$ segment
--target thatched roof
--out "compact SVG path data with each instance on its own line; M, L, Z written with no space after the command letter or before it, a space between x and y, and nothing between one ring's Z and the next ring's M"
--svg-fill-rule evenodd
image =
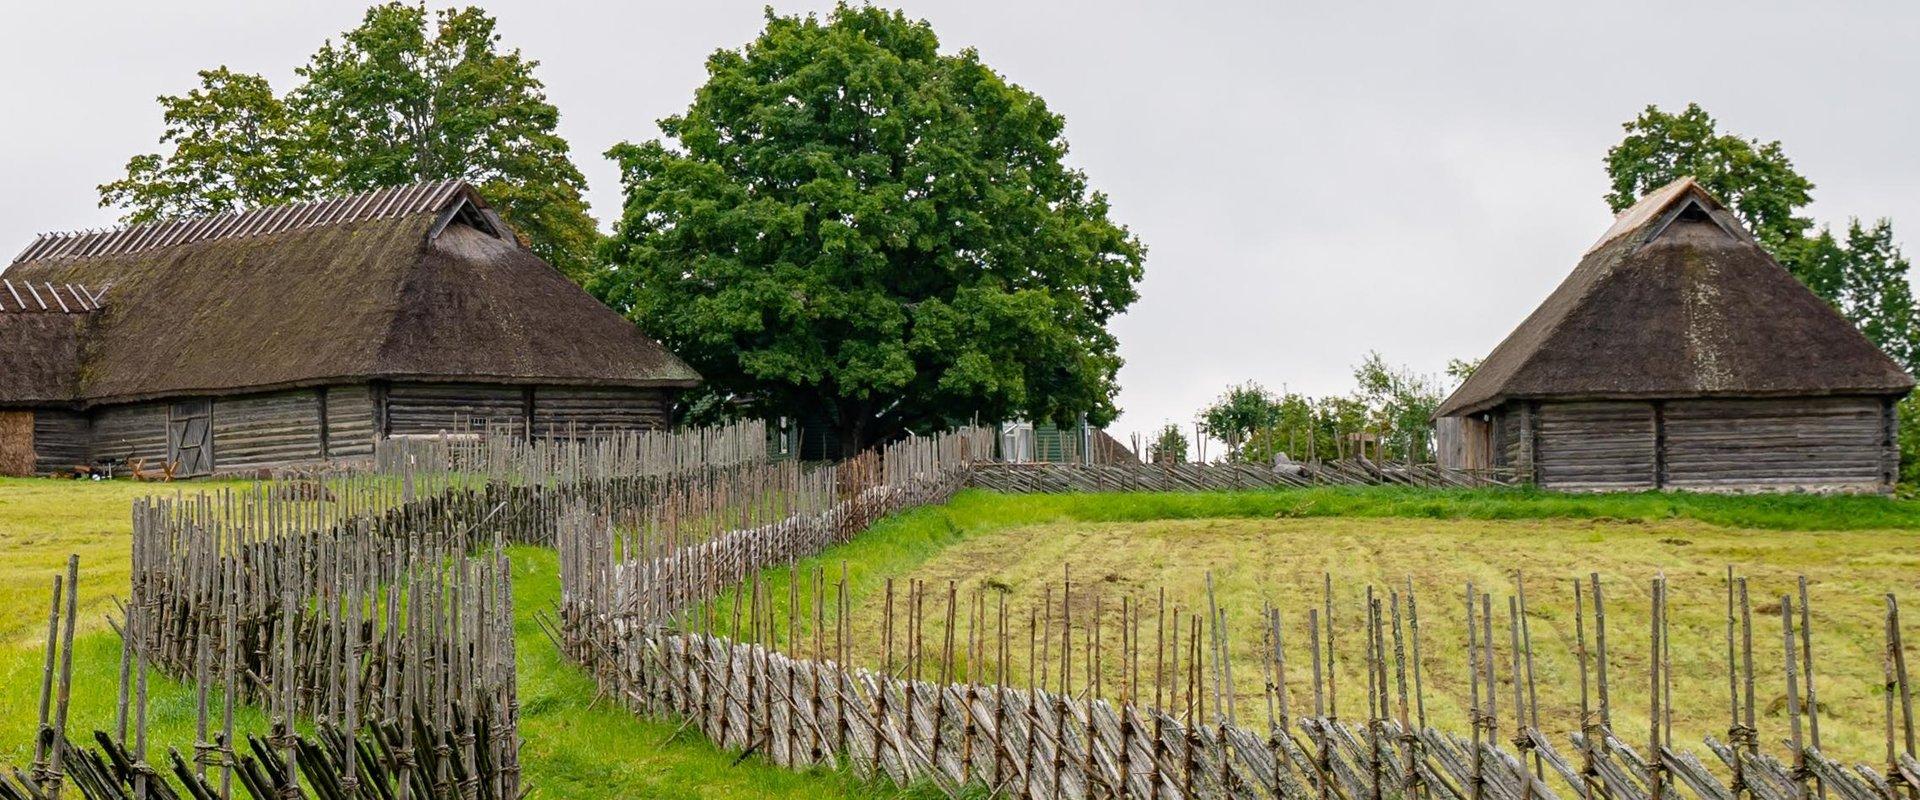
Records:
M1480 367L1437 409L1436 416L1471 414L1516 399L1615 399L1863 394L1900 396L1913 388L1915 381L1835 310L1797 280L1756 243L1730 211L1688 177L1655 191L1622 213L1558 288L1492 351Z
M396 379L641 387L687 387L700 380L684 363L523 247L473 189L458 181L389 189L346 198L94 233L47 235L35 240L4 274L15 282L101 286L108 299L86 327L76 401L94 403L191 394L223 394L374 379Z

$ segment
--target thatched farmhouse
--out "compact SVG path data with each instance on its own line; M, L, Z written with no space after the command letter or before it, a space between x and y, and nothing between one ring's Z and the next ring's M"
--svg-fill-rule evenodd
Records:
M471 187L456 181L386 189L351 197L104 231L40 236L0 275L0 473L58 472L83 464L143 462L146 470L192 476L366 458L378 439L505 423L535 432L662 426L674 394L700 380L690 368L528 250Z
M1689 178L1655 191L1622 214L1559 287L1497 347L1436 413L1443 464L1472 468L1507 468L1545 488L1583 490L1685 489L1721 491L1887 491L1898 471L1894 404L1915 386L1911 377L1765 252L1727 209Z

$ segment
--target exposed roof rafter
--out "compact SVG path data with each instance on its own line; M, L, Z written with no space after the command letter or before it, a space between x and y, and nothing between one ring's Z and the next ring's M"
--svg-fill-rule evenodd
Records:
M213 239L257 236L304 228L389 218L450 208L472 207L477 218L485 219L478 196L461 180L448 180L379 189L361 194L306 203L272 206L195 218L136 224L115 229L44 234L36 238L12 263L123 255ZM501 231L493 230L494 235L507 238Z

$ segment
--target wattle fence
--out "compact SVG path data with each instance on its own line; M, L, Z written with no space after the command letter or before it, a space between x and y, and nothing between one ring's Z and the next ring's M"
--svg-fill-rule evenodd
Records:
M1430 464L1377 463L1363 459L1274 465L1221 462L1174 464L1115 463L1108 464L1018 463L985 462L973 466L968 485L1007 493L1056 493L1222 491L1329 486L1403 486L1423 488L1472 488L1509 485L1512 477L1502 472L1449 469Z
M1008 619L1004 592L911 583L899 607L889 579L881 630L857 633L846 578L793 565L855 532L834 522L837 507L821 504L786 521L712 539L691 550L653 546L671 533L626 531L588 513L575 514L560 532L565 593L551 633L570 658L591 670L605 693L638 714L677 719L719 745L797 768L831 766L904 785L930 783L952 797L985 795L1033 798L1190 798L1526 800L1811 800L1901 800L1920 791L1898 606L1887 597L1886 759L1881 767L1842 764L1821 751L1817 720L1834 711L1813 700L1812 625L1805 596L1780 598L1787 730L1772 753L1760 747L1753 659L1732 660L1737 640L1751 653L1757 635L1744 578L1727 575L1730 728L1726 740L1707 739L1708 762L1673 741L1666 578L1652 579L1649 617L1629 623L1653 655L1634 683L1651 688L1650 726L1637 737L1615 727L1608 648L1623 648L1618 628L1609 644L1604 590L1597 574L1580 587L1577 653L1582 702L1579 724L1559 737L1541 726L1524 590L1508 598L1503 631L1497 629L1493 594L1467 586L1468 642L1443 642L1443 656L1469 663L1471 723L1463 734L1431 725L1422 667L1437 656L1424 650L1413 592L1367 587L1365 606L1338 612L1365 633L1365 681L1363 710L1340 711L1335 664L1355 662L1356 653L1335 653L1335 593L1306 613L1307 646L1286 643L1279 609L1261 609L1258 641L1232 642L1227 614L1209 596L1195 607L1123 600L1116 616L1069 579L1048 593L1045 617L1029 609L1024 677L1016 673L1019 621ZM1123 482L1104 467L1006 465L934 457L884 483L844 487L843 504L886 486L891 511L942 499L961 482L988 487L1005 475L1050 476L1016 485L1026 491L1117 489ZM1187 472L1150 467L1125 474L1210 475L1149 488L1257 488L1241 467ZM1266 698L1264 722L1235 695L1235 664L1259 668ZM764 576L787 565L786 593L773 591ZM854 654L876 648L886 656L860 667ZM1444 485L1475 485L1467 477L1441 476Z
M512 798L521 795L510 574L500 550L509 542L551 545L559 554L562 601L543 622L566 657L590 673L606 696L636 713L673 720L723 746L791 767L832 766L901 785L930 784L952 797L1537 800L1916 800L1920 770L1899 605L1886 596L1884 707L1840 710L1815 694L1808 592L1780 598L1778 635L1755 621L1744 580L1727 575L1728 730L1697 754L1674 744L1666 579L1649 580L1647 617L1610 624L1598 575L1576 588L1581 715L1568 729L1542 727L1524 589L1516 582L1503 619L1487 587L1466 587L1467 642L1423 642L1413 589L1366 587L1363 605L1336 607L1334 589L1287 625L1279 608L1259 608L1251 639L1212 598L1122 598L1117 609L1069 572L1022 621L1010 618L1005 590L888 580L883 598L852 596L846 574L797 563L860 534L881 517L941 503L967 485L1019 492L1249 489L1331 485L1485 486L1500 477L1373 463L1097 467L993 464L991 432L972 430L906 440L834 466L767 460L763 431L741 428L600 438L453 437L386 444L370 471L285 477L250 489L136 505L120 725L88 747L66 741L64 687L59 594L50 621L43 744L30 771L0 778L0 800L53 797L64 782L91 798ZM200 729L193 752L150 765L144 713L150 668L194 684ZM1886 748L1880 765L1844 764L1823 753L1819 721L1883 718ZM1784 660L1779 713L1759 716L1752 650L1771 641ZM1616 729L1610 680L1647 688L1646 729ZM1422 668L1441 659L1469 664L1469 694L1434 688ZM1427 717L1437 690L1472 709L1464 730L1448 730ZM265 707L274 730L245 737L230 724L236 702ZM1266 713L1236 690L1235 668L1258 670ZM1647 669L1626 677L1614 663L1631 641ZM1339 665L1364 665L1364 685L1335 684ZM882 614L875 630L856 630L856 602ZM786 568L785 592L773 590L766 576Z

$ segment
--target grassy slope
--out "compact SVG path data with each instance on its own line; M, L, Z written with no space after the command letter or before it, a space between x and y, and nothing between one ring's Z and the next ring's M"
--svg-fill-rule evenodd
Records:
M1464 720L1467 673L1461 655L1465 633L1460 591L1468 579L1493 592L1501 679L1507 681L1506 599L1515 567L1527 572L1543 725L1571 730L1578 705L1569 578L1596 570L1608 581L1614 714L1622 732L1644 729L1647 580L1664 571L1672 581L1675 730L1686 742L1725 728L1723 568L1736 563L1751 580L1762 713L1781 703L1778 599L1801 573L1811 580L1825 741L1830 751L1871 757L1878 745L1880 593L1890 591L1920 603L1920 557L1913 504L1876 498L1738 498L1658 495L1574 497L1508 492L1426 493L1394 490L1326 491L1245 494L1003 497L970 491L943 508L924 509L883 522L861 537L800 565L836 575L845 562L855 603L854 638L866 662L878 661L884 578L921 578L936 587L924 634L931 650L940 647L946 581L1004 591L1012 624L1012 673L1024 680L1028 610L1069 563L1077 578L1075 616L1084 622L1098 593L1107 612L1107 647L1119 639L1114 616L1122 596L1149 600L1161 589L1188 610L1205 601L1204 582L1209 571L1234 625L1240 707L1265 713L1262 677L1250 654L1259 640L1254 615L1269 601L1285 612L1296 711L1307 710L1305 609L1319 601L1321 575L1333 572L1339 594L1342 706L1350 714L1362 701L1360 594L1367 583L1398 586L1411 577L1421 597L1429 710L1444 725ZM771 596L784 600L786 569L770 570ZM1503 684L1499 705L1510 708L1512 687ZM1152 649L1141 658L1150 689ZM1142 636L1150 648L1155 636L1149 619ZM1763 729L1785 726L1776 711Z
M716 750L695 734L669 740L676 726L642 720L595 697L594 684L584 673L563 661L533 620L534 612L552 607L558 597L557 563L551 551L522 547L513 552L525 774L535 797L564 798L873 798L919 797L837 772L791 773L754 757L735 766L733 754ZM119 639L101 619L115 595L126 591L128 507L132 500L156 487L142 484L0 479L0 575L6 575L0 602L0 625L8 634L0 646L0 765L24 765L31 758L41 667L48 583L71 551L82 554L82 583L90 629L78 636L70 730L78 739L113 726L118 680ZM160 764L167 746L189 748L194 739L195 697L190 687L153 675L150 711L153 761ZM245 707L237 718L240 729L263 730L265 719Z
M83 567L80 617L88 629L105 628L102 615L111 608L111 597L124 591L129 573L127 541L131 504L137 498L181 488L196 492L228 485L220 482L200 482L172 486L126 481L89 482L0 477L0 626L0 647L36 644L44 638L50 582L54 573L63 571L68 553L79 553Z

